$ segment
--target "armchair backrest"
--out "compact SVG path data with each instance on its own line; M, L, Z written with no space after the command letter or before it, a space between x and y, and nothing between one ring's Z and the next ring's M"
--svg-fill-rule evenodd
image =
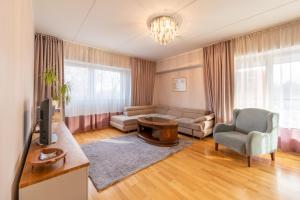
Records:
M235 117L234 121L236 130L240 132L246 133L246 134L252 131L267 132L268 126L269 118L272 113L266 110L254 108L249 108L245 109L237 109L233 112L235 112L234 118Z

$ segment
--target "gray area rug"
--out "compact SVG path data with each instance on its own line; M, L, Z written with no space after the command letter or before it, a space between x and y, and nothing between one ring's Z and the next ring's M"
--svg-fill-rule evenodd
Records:
M165 158L191 144L192 144L192 140L188 139L180 138L178 146L168 147L161 147L148 144L137 137L136 133L132 133L127 135L115 138L105 139L100 141L82 145L81 146L83 150L90 162L89 175L98 191L103 189L138 171L151 165Z

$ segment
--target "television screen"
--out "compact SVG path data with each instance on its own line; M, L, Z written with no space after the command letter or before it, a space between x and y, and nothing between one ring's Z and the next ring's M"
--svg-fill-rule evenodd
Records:
M50 98L46 98L48 99L43 100L40 105L40 118L39 122L40 128L40 144L44 145L48 145L51 144L52 138L51 140L52 134L52 114L53 112L52 101Z

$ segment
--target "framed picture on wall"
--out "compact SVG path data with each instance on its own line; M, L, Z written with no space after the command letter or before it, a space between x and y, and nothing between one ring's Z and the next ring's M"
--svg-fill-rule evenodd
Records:
M187 82L186 78L182 77L180 78L175 78L174 77L173 82L172 85L173 83L172 89L173 87L173 91L182 92L186 91L187 87Z

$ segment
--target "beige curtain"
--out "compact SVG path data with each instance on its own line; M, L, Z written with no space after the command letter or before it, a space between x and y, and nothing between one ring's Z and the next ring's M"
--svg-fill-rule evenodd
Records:
M35 102L35 106L38 106L43 99L50 96L55 94L58 88L58 84L53 85L52 88L47 88L43 79L43 75L45 71L49 70L53 70L59 80L59 84L63 83L64 74L64 58L63 45L63 41L55 37L38 33L35 34L34 55L34 88Z
M66 60L86 62L89 63L104 65L109 66L121 67L130 68L130 57L124 55L103 51L100 49L90 47L66 41L64 41L64 56Z
M296 20L282 25L267 29L257 32L245 35L234 39L234 54L235 56L255 54L268 51L273 51L277 49L281 49L291 47L300 44L300 20Z
M131 58L130 61L132 85L131 83L132 97L131 103L133 106L142 105L151 105L152 103L154 87L156 68L156 63L154 62L144 60L136 58Z
M214 112L216 118L216 122L227 122L231 120L232 110L233 110L234 90L234 68L232 46L231 41L225 41L204 48L203 52L204 58L204 81L206 92L207 106L210 111Z

